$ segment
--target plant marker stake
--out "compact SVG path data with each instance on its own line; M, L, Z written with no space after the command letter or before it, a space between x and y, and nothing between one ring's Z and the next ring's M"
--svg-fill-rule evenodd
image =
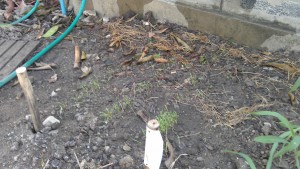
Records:
M161 162L163 153L163 140L161 134L159 130L159 123L157 120L153 119L153 120L148 121L146 128L146 137L145 148L144 161L145 169L159 169L160 167Z
M35 131L37 132L41 130L41 125L40 116L36 108L34 95L32 86L27 73L26 67L18 67L20 68L16 69L16 75L17 73L18 80L26 98L29 108L30 113L32 118L32 120L34 127Z

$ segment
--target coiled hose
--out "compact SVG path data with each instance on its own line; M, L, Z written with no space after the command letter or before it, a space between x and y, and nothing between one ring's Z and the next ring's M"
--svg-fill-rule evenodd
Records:
M36 11L39 4L39 0L36 0L35 4L31 10L25 15L17 20L11 23L7 24L0 24L0 27L6 27L18 24L19 23L20 23L28 18Z
M80 8L78 13L74 20L64 33L62 34L58 37L52 42L38 53L35 55L29 60L24 64L23 63L22 67L26 67L26 68L30 66L37 60L47 53L48 51L54 47L70 33L76 25L80 18L84 10L86 2L86 0L82 0ZM4 78L0 81L0 88L1 88L11 80L15 78L16 76L16 71L13 71L13 72Z

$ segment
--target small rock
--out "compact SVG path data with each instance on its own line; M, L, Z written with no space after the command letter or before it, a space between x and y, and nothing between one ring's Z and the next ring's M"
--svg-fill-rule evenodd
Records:
M53 156L55 157L53 158L60 159L62 158L62 154L61 153L57 151L58 152L55 152Z
M50 95L52 97L56 97L58 94L54 91L52 91Z
M57 136L58 134L58 130L53 130L48 133L48 134L52 136Z
M123 150L126 151L131 151L131 147L126 144L123 146Z
M86 16L97 16L97 14L95 10L86 10L82 13Z
M121 168L122 169L126 169L133 168L134 164L134 162L133 158L129 155L125 156L124 158L120 159L119 164Z
M108 23L109 22L109 18L107 17L103 17L102 21L103 19L103 23Z
M97 146L93 146L92 149L93 151L97 151L98 149L98 147Z
M55 15L57 16L54 16L51 20L53 21L51 22L56 22L59 18L59 16Z
M22 142L20 141L16 141L14 142L13 143L11 149L11 151L15 151L19 150L22 144Z
M271 130L271 126L273 126L269 123L268 122L264 122L264 124L262 128L262 132L266 135L270 135L269 134Z
M93 38L89 40L92 42L95 43L97 42L97 39L95 38Z
M82 38L80 42L81 43L83 44L84 43L88 42L88 39L86 38Z
M25 118L27 121L31 120L31 115L26 115Z
M51 161L51 167L54 169L56 169L61 168L61 164L59 160L55 159Z
M45 127L39 132L44 133L49 133L47 132L51 131L51 127Z
M63 158L65 162L68 162L70 159L71 158L67 155L64 155Z
M254 87L255 85L253 81L254 80L252 80L248 78L246 80L245 78L245 83L247 87Z
M14 161L17 162L19 157L19 155L17 155L13 157Z
M213 149L213 147L209 145L205 145L207 149L212 151Z
M239 169L249 169L248 165L244 159L240 158L236 158L235 161L236 167Z
M104 149L105 153L109 153L110 151L110 147L109 146L105 146Z
M39 159L38 157L33 157L32 160L32 165L33 167L38 165Z
M50 127L54 130L58 128L60 124L60 121L54 117L52 116L47 117L45 120L44 120L42 124L46 127Z
M204 160L203 157L197 157L197 159L195 160L199 161L203 161Z
M75 140L71 140L65 143L65 147L74 147L76 145L76 141Z

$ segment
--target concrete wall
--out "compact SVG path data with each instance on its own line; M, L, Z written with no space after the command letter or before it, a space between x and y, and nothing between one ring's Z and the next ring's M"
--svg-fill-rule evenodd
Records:
M296 49L300 44L300 38L295 34L300 34L300 0L88 0L86 9L95 9L99 15L108 17L119 16L130 10L143 14L148 11L152 11L156 19L179 24L190 28L222 36L226 38L231 38L241 43L254 47L266 47L272 50L277 50L281 48L292 49ZM289 41L292 36L294 43L288 45L282 45L276 48L272 44L276 42L278 44L285 43L285 41ZM70 4L77 10L81 0L70 0Z

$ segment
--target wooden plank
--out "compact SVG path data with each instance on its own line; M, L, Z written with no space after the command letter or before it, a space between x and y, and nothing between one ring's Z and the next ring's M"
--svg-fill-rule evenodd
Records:
M0 45L1 45L6 41L4 39L0 39Z
M1 59L0 66L0 70L2 70L6 64L10 61L15 54L19 52L22 47L26 45L27 42L25 41L18 41L10 48L8 49L10 50L7 50Z
M2 55L17 41L14 40L8 40L4 42L0 47L0 59Z
M29 41L12 59L8 62L3 70L1 70L0 75L0 79L1 79L15 70L23 61L23 60L27 58L32 51L36 49L36 48L39 44L39 41Z

